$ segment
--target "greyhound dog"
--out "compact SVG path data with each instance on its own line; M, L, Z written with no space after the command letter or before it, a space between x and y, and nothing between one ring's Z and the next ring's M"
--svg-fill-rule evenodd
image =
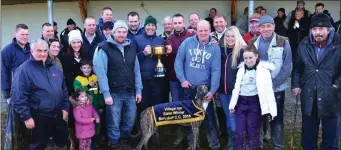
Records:
M137 150L141 150L141 149L143 145L146 150L148 150L148 142L152 135L157 134L158 127L155 124L153 117L152 107L148 107L148 108L144 110L141 114L140 118L141 132L142 136L140 141L136 149ZM203 121L196 121L194 122L181 124L179 125L186 126L191 126L191 128L193 133L193 137L194 143L193 141L193 146L191 146L187 149L194 150L195 150L199 144L198 145L199 132L199 128L202 122ZM203 102L207 95L209 91L208 87L204 85L201 85L197 86L197 92L195 98L194 103L202 108L203 108Z

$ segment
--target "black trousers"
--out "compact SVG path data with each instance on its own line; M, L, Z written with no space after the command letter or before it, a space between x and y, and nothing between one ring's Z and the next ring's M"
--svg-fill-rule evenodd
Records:
M66 121L63 120L61 116L57 117L46 117L36 116L38 117L33 117L35 124L35 128L29 130L30 136L30 150L45 150L46 147L51 136L54 140L56 144L56 146L60 147L64 147L67 145L68 141L68 129Z
M165 85L165 78L158 78L156 77L152 79L144 79L142 80L143 86L142 94L142 98L141 102L137 105L137 114L135 124L138 130L140 129L140 118L141 112L149 107L159 104L164 103L165 93L166 88Z

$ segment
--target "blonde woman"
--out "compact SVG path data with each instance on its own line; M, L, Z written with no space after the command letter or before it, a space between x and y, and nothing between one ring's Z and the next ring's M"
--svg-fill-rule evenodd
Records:
M243 48L247 45L244 41L240 33L238 28L235 26L231 26L226 29L224 36L224 43L221 47L221 77L219 91L220 100L226 117L226 124L229 141L228 142L228 150L233 149L234 145L234 133L236 129L236 120L235 115L230 113L228 109L232 94L232 91L234 87L236 78L238 64L243 60L242 56Z

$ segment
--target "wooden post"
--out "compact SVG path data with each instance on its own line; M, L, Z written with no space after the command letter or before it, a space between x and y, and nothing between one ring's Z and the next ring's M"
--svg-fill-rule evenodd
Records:
M87 0L78 0L78 4L80 11L81 16L83 21L84 23L84 21L87 16Z

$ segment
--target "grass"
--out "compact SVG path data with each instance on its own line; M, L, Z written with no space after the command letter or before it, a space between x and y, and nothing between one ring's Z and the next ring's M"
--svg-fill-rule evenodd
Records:
M175 132L174 133L175 129L174 126L163 126L159 129L161 144L160 148L155 146L149 142L149 149L152 150L183 150L187 148L187 143L188 142L184 141L178 146L180 147L174 147L173 144L172 144L176 137ZM301 144L301 138L300 131L301 131L300 127L298 127L294 135L294 147L296 150L300 150L302 149ZM206 136L203 130L201 130L200 135L201 142L200 145L203 150L208 150L208 144ZM285 129L284 131L285 143L285 150L290 149L291 134L289 130ZM3 113L1 115L1 126L2 124L1 132L1 145L3 145L4 131L6 115L7 114ZM219 137L219 140L222 148L226 147L227 143L227 137L223 135ZM263 150L270 150L271 148L271 144L270 142L266 142L265 141ZM137 146L138 140L134 140L130 142L133 147ZM103 143L99 146L101 146L101 150L105 150L107 145ZM321 141L321 138L319 138L319 141Z

